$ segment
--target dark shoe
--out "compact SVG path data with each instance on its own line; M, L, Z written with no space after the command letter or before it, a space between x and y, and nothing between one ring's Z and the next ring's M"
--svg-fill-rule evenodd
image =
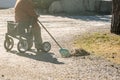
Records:
M37 49L37 52L42 52L43 48L41 47L35 49Z
M38 54L40 51L40 49L37 49Z

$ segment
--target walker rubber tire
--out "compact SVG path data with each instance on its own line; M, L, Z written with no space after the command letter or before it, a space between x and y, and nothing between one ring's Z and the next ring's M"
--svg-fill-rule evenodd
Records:
M20 53L25 53L28 49L28 42L25 40L20 40L17 45L17 48Z
M4 42L4 48L8 51L9 51L13 48L14 44L14 42L12 38L11 37L7 37Z
M49 52L51 49L51 44L48 42L44 42L42 45L42 51L45 52Z

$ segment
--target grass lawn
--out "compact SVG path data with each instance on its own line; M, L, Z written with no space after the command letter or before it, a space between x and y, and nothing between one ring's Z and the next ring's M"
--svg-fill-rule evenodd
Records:
M75 47L84 49L85 50L91 53L91 54L95 54L95 55L103 57L115 63L120 64L120 36L118 35L117 35L110 33L94 33L90 34L86 34L82 36L76 38L74 44L75 42Z

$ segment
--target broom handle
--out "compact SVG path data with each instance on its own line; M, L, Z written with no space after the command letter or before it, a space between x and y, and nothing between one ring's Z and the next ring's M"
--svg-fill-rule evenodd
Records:
M50 36L56 43L61 49L62 47L61 46L51 34L40 21L38 19L38 21L42 27L43 27Z

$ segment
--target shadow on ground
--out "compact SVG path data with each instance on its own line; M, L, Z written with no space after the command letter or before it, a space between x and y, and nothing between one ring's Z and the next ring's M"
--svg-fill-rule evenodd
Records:
M55 64L65 64L62 62L60 62L56 59L58 58L53 57L54 53L50 53L40 52L36 52L33 50L29 52L25 53L20 53L14 50L9 52L20 56L29 58L39 61L49 62ZM36 54L31 54L34 53ZM31 52L33 53L30 53Z
M78 19L85 21L96 21L109 22L111 21L111 17L108 15L96 15L92 16L68 16L68 18L76 19L80 20Z
M111 16L110 15L112 14L107 15L103 14L104 15L100 14L96 14L98 13L93 14L89 13L85 14L87 13L83 14L85 13L81 14L70 14L72 15L68 14L62 13L64 14L48 14L46 15L50 15L58 17L59 16L65 18L69 18L78 20L89 21L96 21L109 22L111 21ZM45 15L47 14L43 14L41 15Z

